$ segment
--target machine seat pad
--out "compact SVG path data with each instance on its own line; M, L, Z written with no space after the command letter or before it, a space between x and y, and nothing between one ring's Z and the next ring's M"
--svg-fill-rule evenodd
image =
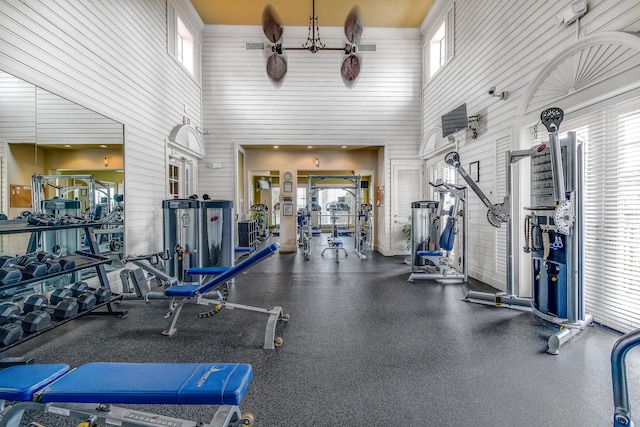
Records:
M416 251L417 255L421 257L438 257L443 256L443 253L439 251Z
M332 242L332 246L337 247L343 246L343 243L341 239L337 238L333 238Z
M220 274L230 269L232 267L218 267L213 266L209 267L193 267L188 269L186 273L189 275L206 275L210 274L215 275Z
M43 403L56 402L124 404L238 405L244 396L253 374L251 365L246 364L206 363L116 363L101 362L85 364L72 371L49 386L40 394Z
M190 283L186 284L183 284L171 286L165 289L165 295L169 297L192 297L196 296L200 287L200 283Z
M234 266L231 267L208 282L198 286L198 284L191 284L175 285L168 288L164 291L166 296L175 296L192 297L198 294L204 294L208 292L213 288L230 280L254 265L267 258L277 251L280 246L279 241L263 248Z
M447 221L446 225L440 237L439 244L440 248L446 251L450 251L453 249L455 238L455 222L453 218L449 217Z
M65 364L48 364L36 365L28 364L26 365L16 365L0 370L0 399L18 401L31 401L36 392L59 378L70 370L69 366Z
M235 253L250 253L254 252L254 248L250 247L238 247L234 248L234 250Z

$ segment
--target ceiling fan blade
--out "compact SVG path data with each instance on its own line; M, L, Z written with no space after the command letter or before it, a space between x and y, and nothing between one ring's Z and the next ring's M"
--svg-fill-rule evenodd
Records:
M267 73L270 78L274 81L278 82L283 78L286 73L287 69L287 65L285 60L283 56L282 56L275 53L268 57L267 64Z
M263 30L268 39L273 43L277 43L277 42L282 36L283 30L282 26L281 21L275 10L271 5L267 5L263 11L262 20L262 24Z
M352 8L345 21L344 30L348 41L352 44L358 44L360 40L362 33L364 25L360 15L359 9L357 5Z
M357 78L359 74L360 70L360 62L357 56L352 54L345 58L342 64L341 69L341 74L344 80L350 82Z

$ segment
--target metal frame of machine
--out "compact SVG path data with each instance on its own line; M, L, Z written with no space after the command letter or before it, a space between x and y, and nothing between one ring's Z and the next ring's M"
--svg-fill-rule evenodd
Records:
M466 297L467 301L493 304L502 307L519 306L531 308L536 315L545 320L561 326L560 330L548 339L548 354L559 354L559 347L580 333L594 319L584 311L583 276L580 267L584 249L580 240L584 221L582 209L583 161L583 144L576 139L575 133L569 133L566 144L565 167L563 163L562 146L557 133L565 113L559 108L551 108L541 112L541 119L549 133L549 144L542 143L527 150L508 151L506 155L507 175L507 194L502 205L493 204L486 194L473 181L460 165L459 156L449 153L447 163L455 167L489 209L487 216L490 223L499 228L502 222L507 222L507 280L505 292L493 293L470 291ZM536 159L548 155L548 160L532 165L532 202L529 227L539 227L544 247L532 251L533 283L533 298L519 297L515 291L515 276L513 262L514 253L513 242L515 234L512 218L513 208L513 164L525 158ZM550 250L563 252L563 256L552 259ZM530 228L529 233L537 232Z
M353 190L353 194L356 202L355 211L355 230L354 235L355 245L355 251L360 259L366 259L366 255L362 252L367 246L371 248L372 224L371 212L373 211L371 204L363 204L361 198L361 187L362 179L360 175L349 176L339 175L328 175L316 176L310 175L308 178L308 199L307 206L299 212L298 231L298 244L302 246L305 257L308 261L311 257L311 251L310 240L313 234L311 216L313 209L313 200L312 195L315 190L327 188L328 187L317 187L318 182L328 179L340 179L351 183L354 187L339 187L343 189Z
M468 277L467 270L467 246L466 242L467 230L466 187L450 183L439 183L435 184L429 183L439 195L438 201L424 201L412 203L411 244L411 260L412 272L407 281L411 282L415 280L458 281L466 282ZM448 194L455 198L454 204L449 208L449 212L444 211L445 199ZM453 252L458 258L458 263L450 257ZM459 250L455 251L454 240L458 241ZM458 264L459 269L455 268L454 264Z

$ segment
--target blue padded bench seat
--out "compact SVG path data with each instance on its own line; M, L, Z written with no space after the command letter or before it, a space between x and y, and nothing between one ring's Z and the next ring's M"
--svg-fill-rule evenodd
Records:
M30 401L35 393L70 371L70 367L65 364L45 364L41 365L17 365L0 370L0 399L16 401Z
M164 292L166 296L171 297L193 297L197 295L201 285L197 283L192 283L190 284L185 284L172 286L168 288Z
M219 274L223 273L232 267L217 267L211 266L213 267L193 267L188 269L186 273L189 275L200 275L215 274Z
M343 244L342 240L338 238L333 238L331 243L333 247L334 246L342 246Z
M251 253L255 251L255 249L251 247L235 247L234 250L235 253Z
M70 371L68 366L60 364L42 365L19 365L10 367L0 371L0 399L27 401L32 400L37 391L42 403L56 402L126 404L238 405L244 396L253 374L251 365L246 364L180 363L118 363L101 362L86 364Z
M418 251L416 252L418 256L423 257L431 256L433 257L438 256L443 256L443 253L439 251Z

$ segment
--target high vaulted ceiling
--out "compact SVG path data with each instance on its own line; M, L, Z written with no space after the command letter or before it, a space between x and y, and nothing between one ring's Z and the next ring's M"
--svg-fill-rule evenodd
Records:
M434 0L315 0L315 13L318 18L318 26L343 26L348 13L356 4L359 8L365 27L378 27L415 28L421 25ZM310 17L312 13L312 0L190 0L205 24L246 25L261 25L262 12L267 4L271 4L277 12L284 26L308 26Z

